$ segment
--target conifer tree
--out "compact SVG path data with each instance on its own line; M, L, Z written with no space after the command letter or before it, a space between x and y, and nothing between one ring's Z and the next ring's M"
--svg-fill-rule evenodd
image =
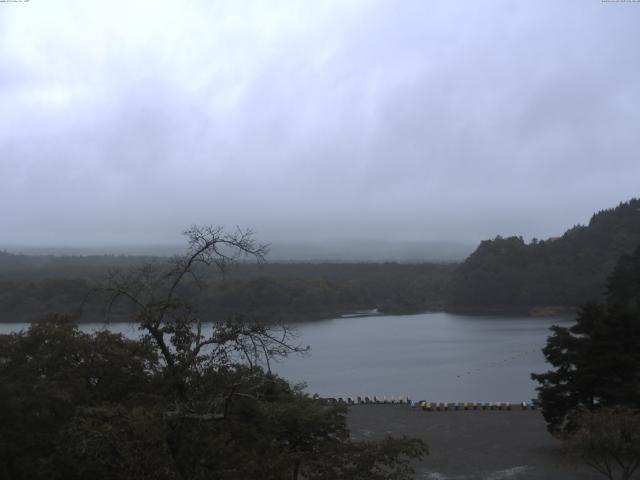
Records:
M581 307L574 326L567 327L552 326L552 332L543 351L547 360L556 369L542 374L532 374L532 378L541 384L538 388L540 404L549 429L552 433L571 432L576 428L576 416L583 411L593 411L605 407L626 407L640 410L640 246L633 254L621 257L608 281L605 305L589 304Z

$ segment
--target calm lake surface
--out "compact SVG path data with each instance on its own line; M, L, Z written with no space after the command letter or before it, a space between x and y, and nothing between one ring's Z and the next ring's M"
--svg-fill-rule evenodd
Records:
M383 396L409 395L414 400L457 402L470 401L483 402L492 401L511 402L528 401L535 396L535 384L529 377L531 372L543 372L549 369L541 352L549 332L549 327L554 324L569 325L574 321L569 317L548 317L542 318L495 316L465 316L439 312L402 316L380 316L341 318L295 324L301 344L312 346L308 356L293 356L275 364L272 368L291 381L308 383L308 392L330 397ZM109 328L131 337L138 336L137 328L131 324L111 324ZM26 324L0 324L0 333L21 330ZM81 327L86 331L104 328L104 324L86 324Z

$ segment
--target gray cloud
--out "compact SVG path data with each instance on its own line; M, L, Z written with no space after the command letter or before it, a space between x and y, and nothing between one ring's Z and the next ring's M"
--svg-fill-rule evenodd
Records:
M0 213L3 220L0 243L53 244L171 242L182 228L194 222L251 226L266 240L360 237L395 239L476 241L496 234L555 235L598 210L639 194L640 55L639 6L595 1L485 2L399 2L187 2L132 2L125 5L69 2L0 5Z

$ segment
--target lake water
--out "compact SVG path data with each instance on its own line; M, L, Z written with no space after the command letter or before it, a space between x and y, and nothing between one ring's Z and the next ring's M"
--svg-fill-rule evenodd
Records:
M301 343L311 346L310 355L287 358L273 366L281 375L295 382L306 381L309 392L329 397L384 396L408 395L415 400L454 402L472 401L481 402L493 401L510 402L528 401L535 396L535 384L530 378L530 372L543 372L549 369L541 352L552 324L568 325L574 321L569 317L547 317L543 318L494 316L465 316L446 313L425 313L405 316L380 316L341 318L295 324ZM131 337L138 335L136 327L130 324L112 324L109 328ZM0 324L0 333L19 330L25 324ZM104 328L103 324L86 324L82 329L89 330Z

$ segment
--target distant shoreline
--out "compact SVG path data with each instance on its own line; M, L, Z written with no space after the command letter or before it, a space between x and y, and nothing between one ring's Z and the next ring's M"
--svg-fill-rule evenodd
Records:
M329 320L347 320L354 318L372 316L381 317L387 317L417 315L436 313L446 313L473 317L492 316L507 317L511 316L528 317L542 317L568 316L575 315L576 307L564 307L554 306L552 307L534 307L529 309L509 308L470 308L460 309L434 308L416 311L376 311L362 312L358 311L342 312L316 312L299 314L291 313L286 314L255 316L261 324L284 324L307 323ZM106 320L98 317L81 319L76 323L81 324L101 323L110 324L130 324L137 323L135 319L125 319L114 315L112 319ZM13 320L0 319L0 324L29 324L47 320L47 316L40 316L36 318Z

